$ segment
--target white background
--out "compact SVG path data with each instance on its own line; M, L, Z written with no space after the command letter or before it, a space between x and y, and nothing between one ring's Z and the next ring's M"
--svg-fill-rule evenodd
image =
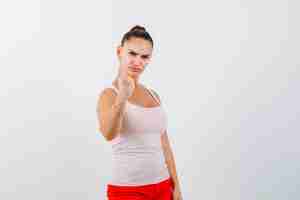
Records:
M110 146L97 131L96 104L99 92L116 77L117 69L115 49L124 33L137 24L145 26L154 38L154 58L141 78L141 82L155 89L160 96L168 114L168 130L176 161L184 200L203 199L212 200L223 199L246 200L261 199L265 200L300 199L299 167L300 97L299 93L300 77L299 1L239 1L235 0L191 1L105 1L29 0L5 0L0 2L0 99L0 199L11 200L16 199L77 200L105 199L105 187L110 175Z

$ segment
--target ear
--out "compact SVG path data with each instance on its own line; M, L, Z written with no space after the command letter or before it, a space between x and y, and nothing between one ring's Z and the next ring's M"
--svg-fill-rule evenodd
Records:
M118 46L116 50L116 52L119 59L122 51L122 46Z

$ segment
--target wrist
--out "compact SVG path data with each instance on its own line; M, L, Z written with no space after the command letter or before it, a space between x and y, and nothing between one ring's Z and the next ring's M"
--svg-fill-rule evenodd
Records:
M126 103L127 99L124 98L120 96L117 96L115 102L116 105L122 105Z
M174 188L180 191L181 189L179 184L178 184L174 186Z
M173 185L175 189L176 188L180 190L180 186L179 182L175 181L173 181Z

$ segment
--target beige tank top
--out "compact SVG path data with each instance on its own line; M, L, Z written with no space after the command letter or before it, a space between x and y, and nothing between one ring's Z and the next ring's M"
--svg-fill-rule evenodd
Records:
M112 146L112 178L109 183L113 185L122 185L133 186L157 183L170 177L165 160L161 143L161 134L164 134L167 126L167 117L162 105L152 90L145 87L151 96L161 105L154 107L144 107L133 104L127 101L126 104L122 126L122 132L112 140L110 142ZM118 89L113 85L109 86L117 93Z

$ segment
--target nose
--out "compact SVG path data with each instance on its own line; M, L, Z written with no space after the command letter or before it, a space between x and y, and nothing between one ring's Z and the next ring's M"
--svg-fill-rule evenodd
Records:
M141 58L137 57L133 59L133 65L135 66L139 66L140 68L142 64L143 66L143 60Z

